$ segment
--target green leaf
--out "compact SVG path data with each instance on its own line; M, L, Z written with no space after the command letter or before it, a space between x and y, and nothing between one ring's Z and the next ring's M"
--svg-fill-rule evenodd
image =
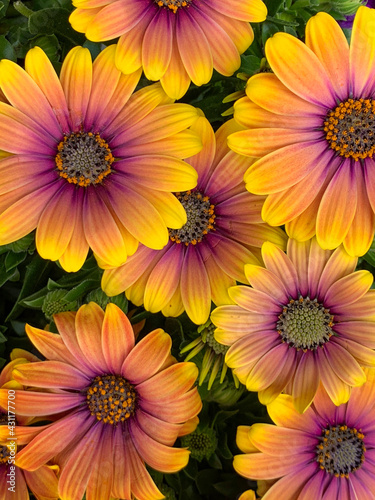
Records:
M28 254L26 252L18 253L8 252L5 258L4 264L5 266L6 271L10 271L16 267L25 260Z
M41 48L46 54L49 59L54 62L58 61L59 57L58 52L59 54L59 42L55 35L42 35L44 36L39 36L35 38L31 41L31 48L37 46Z
M284 4L284 0L266 0L265 3L267 7L268 13L268 14L272 16L276 14Z
M1 1L0 2L0 18L1 18L5 17L9 4L9 0L3 0Z
M75 45L82 45L86 39L84 35L77 32L72 28L68 20L70 13L69 11L63 8L46 8L35 12L28 18L28 26L31 34L48 35L53 35L55 34Z
M17 61L17 58L13 47L10 42L6 39L4 35L0 35L0 59L6 59L11 60L15 62ZM1 10L0 13L1 15Z

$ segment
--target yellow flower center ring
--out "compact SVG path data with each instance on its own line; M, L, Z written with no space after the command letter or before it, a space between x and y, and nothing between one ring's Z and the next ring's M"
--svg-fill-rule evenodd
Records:
M329 426L322 430L322 434L319 445L317 447L317 459L321 469L338 477L347 477L353 471L359 469L364 461L364 454L366 450L363 441L364 435L355 428L349 428L345 425L335 426Z
M287 343L291 347L304 350L315 350L326 343L332 335L333 317L325 307L314 299L300 297L299 300L292 300L283 308L283 312L279 316L279 320L277 323L277 332L282 336L282 341Z
M192 0L155 0L156 4L160 7L162 7L166 8L170 10L174 13L176 13L179 8L182 8L187 7L191 4Z
M136 407L137 395L134 387L130 384L121 376L109 375L97 376L87 391L87 402L91 415L95 416L100 421L114 425L120 422L123 422L135 413Z
M339 155L347 158L352 157L356 161L372 156L375 150L375 100L362 98L357 100L349 99L341 103L334 109L329 112L324 123L324 131L326 134L326 138L331 148L335 150Z
M106 141L101 138L99 134L81 132L79 133L73 133L67 136L58 145L58 152L55 158L55 162L60 176L72 183L85 187L89 185L101 183L106 176L111 172L111 166L114 161L114 158Z
M175 194L185 209L187 216L187 222L181 229L175 230L170 229L169 232L171 240L177 243L184 243L186 246L190 244L194 245L202 241L203 236L214 229L215 214L214 211L214 205L210 204L209 197L198 191L189 191Z

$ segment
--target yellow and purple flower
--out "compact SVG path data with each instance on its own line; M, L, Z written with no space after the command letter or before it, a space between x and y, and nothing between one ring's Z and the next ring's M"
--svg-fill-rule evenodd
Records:
M80 500L87 489L87 498L106 500L113 497L130 499L133 495L140 500L163 498L145 467L145 463L161 472L176 472L188 463L189 451L183 448L172 448L177 437L193 430L198 423L196 416L201 408L201 401L194 383L199 372L193 363L177 363L170 353L172 339L161 329L155 330L147 335L135 345L134 333L125 314L115 304L108 304L105 313L95 302L81 307L77 313L64 312L54 316L60 335L26 326L29 338L45 357L45 361L19 365L13 370L13 379L32 388L26 391L15 389L15 405L19 415L49 416L54 421L46 426L34 428L38 434L16 455L16 465L27 470L34 471L52 459L60 466L59 499ZM7 401L7 389L0 389L0 405ZM20 426L15 432L24 432Z
M259 158L244 175L249 191L261 195L268 195L262 210L263 219L271 225L285 225L290 237L304 241L316 234L319 244L326 249L334 249L342 243L350 255L357 256L367 253L374 236L375 206L375 133L374 38L375 10L362 6L358 10L354 21L350 47L341 28L331 16L321 11L307 22L305 44L288 33L277 33L266 42L266 55L273 72L258 74L249 79L246 90L247 96L235 104L235 119L248 128L229 137L229 145L235 152Z
M74 29L85 34L88 39L94 41L105 41L119 37L116 53L116 66L128 75L142 67L148 80L159 80L167 94L174 99L180 99L186 92L192 80L197 86L206 83L212 78L213 69L226 76L232 75L240 66L240 56L252 43L254 35L249 22L260 22L266 20L267 8L261 0L249 0L245 2L238 0L103 0L72 0L76 10L70 15L70 21Z
M177 316L185 310L192 321L203 325L209 317L212 300L216 305L228 303L229 299L227 289L238 281L245 282L244 263L259 263L256 255L264 241L270 240L281 247L285 246L285 234L281 229L271 227L262 221L260 213L264 197L255 196L246 191L242 176L253 160L238 155L229 150L226 143L228 133L239 128L232 119L214 133L211 126L203 116L191 127L202 137L204 146L201 152L186 161L198 171L197 189L176 193L176 199L181 201L187 213L187 223L180 229L170 229L169 234L170 240L163 250L153 250L141 245L122 267L104 271L102 286L107 295L116 295L125 290L126 296L136 305L144 304L145 308L152 312L162 311L166 316Z
M10 104L0 102L0 148L8 156L0 160L0 245L13 242L36 229L36 248L44 259L59 260L65 271L77 271L83 265L90 246L99 258L113 266L120 265L136 250L139 241L152 248L161 248L168 243L168 227L179 229L186 221L186 214L181 204L171 192L196 187L197 173L182 158L193 155L202 148L200 138L187 128L198 118L198 110L186 104L173 104L158 83L132 94L141 74L140 70L125 76L115 66L115 45L103 50L93 63L89 50L77 46L69 52L63 63L59 80L45 53L38 46L27 52L25 70L8 59L0 61L0 86Z
M375 366L375 291L370 289L373 279L370 272L363 270L354 272L357 259L348 255L342 246L333 252L321 249L315 239L305 242L289 239L286 254L272 243L266 242L261 249L265 267L245 265L245 273L252 287L236 286L229 289L229 295L236 304L220 306L212 312L211 319L216 326L215 337L219 342L231 346L226 355L225 361L248 390L259 391L259 399L264 404L268 404L284 390L291 394L296 410L303 412L311 403L321 381L336 406L348 401L351 387L362 385L366 379L362 366Z
M270 417L276 425L264 424L255 424L251 426L239 426L237 432L237 445L245 454L234 456L234 468L241 475L249 478L268 482L268 490L262 498L266 500L286 499L291 500L329 500L333 499L352 500L372 500L374 496L375 456L375 377L374 370L367 370L367 382L361 387L354 388L348 403L336 407L321 386L312 405L302 416L295 409L290 395L281 395L267 407Z

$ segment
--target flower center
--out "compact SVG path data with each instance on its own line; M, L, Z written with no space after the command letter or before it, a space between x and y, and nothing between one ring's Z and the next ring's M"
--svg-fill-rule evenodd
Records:
M314 299L300 297L298 301L291 299L289 303L283 307L283 311L279 316L279 320L277 323L277 329L282 338L282 341L288 343L290 347L295 347L298 351L299 349L308 350L314 350L319 346L323 346L329 339L332 335L333 317L325 307Z
M97 376L87 391L87 402L91 415L95 416L100 421L114 425L119 422L123 422L134 414L136 409L137 395L134 387L130 384L121 376L109 375Z
M203 458L208 458L212 455L215 450L217 446L217 438L216 434L214 430L210 428L207 428L203 430L197 429L192 433L182 438L182 446L188 447L191 453L191 457L199 461L203 461Z
M10 451L7 446L4 446L0 447L0 464L4 464L7 463L10 456Z
M320 438L320 442L316 449L317 459L322 470L326 470L329 474L333 474L337 477L348 477L349 473L360 468L364 460L364 454L366 451L363 441L364 436L361 432L354 428L349 428L344 424L339 426L328 426L322 430L322 435Z
M181 193L175 193L175 195L179 200L185 209L187 216L187 223L179 230L169 229L170 239L177 243L184 243L187 247L190 243L194 245L201 241L204 235L206 235L209 231L214 230L215 213L214 212L214 205L210 204L208 196L204 196L200 191L188 191Z
M347 158L352 157L355 161L368 157L372 157L375 150L375 100L362 98L357 100L352 99L342 102L333 110L328 113L324 125L324 131L330 147L336 151L338 155L343 156Z
M188 7L192 2L192 0L154 0L156 4L160 7L166 8L170 10L174 13L176 13L180 7L181 8Z
M97 184L102 182L104 178L111 172L111 166L114 161L114 158L106 141L101 138L99 134L81 132L79 133L73 133L63 139L58 146L58 152L55 158L55 162L60 176L69 182L85 187L91 184Z

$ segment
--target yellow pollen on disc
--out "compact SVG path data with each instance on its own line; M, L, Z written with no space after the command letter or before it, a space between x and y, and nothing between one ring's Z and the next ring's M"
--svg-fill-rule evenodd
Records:
M330 148L336 151L338 155L348 158L352 158L356 161L368 157L372 158L375 151L375 99L349 99L341 103L327 114L323 129L325 133L325 137L329 144Z
M101 421L106 424L110 424L115 425L126 420L134 414L136 410L137 395L134 387L121 376L109 375L102 375L95 378L87 391L86 399L91 415L95 416L97 420Z
M155 2L159 7L168 9L172 12L175 13L179 10L178 9L187 7L191 4L192 0L155 0Z
M336 476L334 477L348 478L350 473L359 469L365 461L365 455L366 449L364 443L364 434L355 428L351 428L344 424L332 426L330 425L322 429L322 433L319 439L319 443L316 448L316 459L319 464L320 469L324 470L329 474Z
M59 175L70 183L73 183L79 186L86 187L92 184L98 184L102 182L105 177L111 173L111 166L114 162L114 158L108 144L99 134L95 134L91 132L79 132L65 136L58 146L55 161Z
M169 229L170 240L178 244L183 243L187 246L190 244L195 245L203 240L201 239L210 232L215 230L215 217L214 205L210 203L210 198L199 191L192 191L191 190L181 193L175 193L175 195L184 207L187 217L187 221L181 229Z

